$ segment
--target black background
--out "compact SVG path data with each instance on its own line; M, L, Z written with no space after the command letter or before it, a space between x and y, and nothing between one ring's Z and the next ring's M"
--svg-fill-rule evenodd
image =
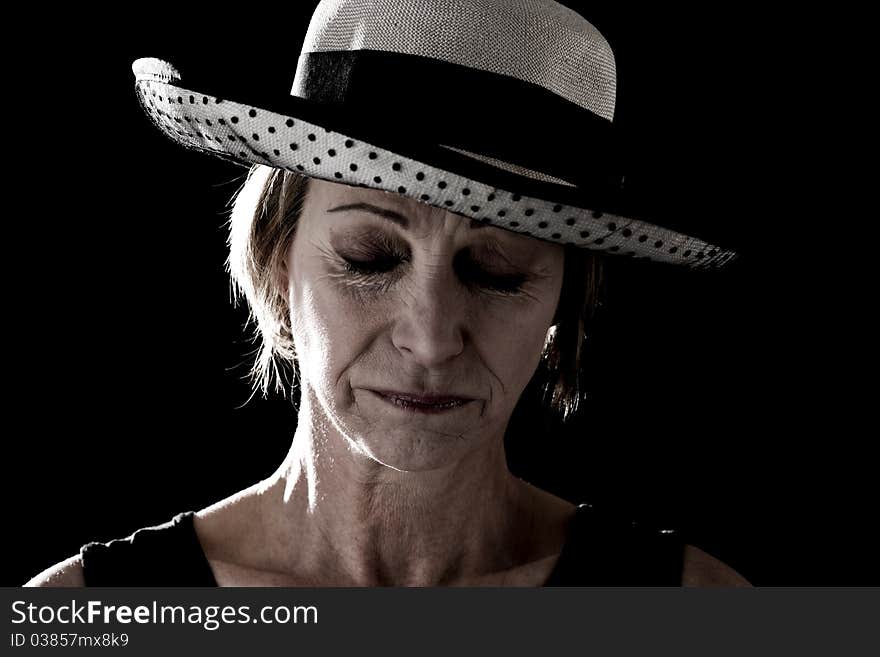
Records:
M800 176L821 158L797 149L791 130L800 120L784 106L794 70L787 67L785 33L746 6L663 9L569 2L606 35L616 54L619 83L616 122L628 139L631 190L660 216L671 214L741 250L742 258L722 273L692 272L655 264L609 262L607 307L590 352L591 401L574 425L549 428L522 408L508 441L513 471L564 498L615 507L622 514L684 529L691 541L721 558L757 585L878 584L871 560L874 512L866 448L869 432L854 416L867 395L853 391L854 369L866 368L848 312L856 282L842 274L843 250L827 247L841 228L818 208L821 191ZM296 422L289 401L251 397L246 377L253 347L242 328L247 312L232 307L224 266L226 203L243 179L244 168L181 149L153 129L137 104L130 65L139 56L159 56L178 64L186 81L185 61L194 56L212 59L235 74L257 71L289 88L312 5L245 15L192 9L172 18L157 6L138 15L53 13L9 61L5 262L7 284L6 528L2 583L15 586L94 539L108 540L214 502L270 474L285 455ZM526 124L543 120L518 107Z

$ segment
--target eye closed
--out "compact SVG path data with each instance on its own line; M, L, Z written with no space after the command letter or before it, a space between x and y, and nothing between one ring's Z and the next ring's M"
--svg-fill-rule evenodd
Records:
M519 293L528 279L525 273L495 273L488 270L475 261L467 254L461 254L455 258L455 268L458 276L464 285L490 292L511 295ZM338 253L344 270L354 278L364 282L369 281L378 282L382 279L394 278L399 267L409 261L409 257L394 253L384 252L375 252L362 257Z
M510 273L502 273L492 272L487 268L467 254L463 254L456 258L456 270L463 283L494 292L511 295L520 292L528 278L526 274L518 272Z
M363 275L375 275L388 273L394 270L397 266L403 262L402 258L390 256L381 256L371 259L365 260L361 260L340 256L342 258L345 268L352 273Z

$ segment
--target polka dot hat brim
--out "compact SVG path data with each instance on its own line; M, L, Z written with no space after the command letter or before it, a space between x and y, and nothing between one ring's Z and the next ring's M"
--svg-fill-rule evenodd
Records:
M371 188L402 195L460 215L538 239L638 259L647 259L697 268L718 268L731 261L737 254L697 238L623 214L614 207L613 199L596 187L592 192L552 174L451 145L414 140L410 134L380 134L330 105L292 95L278 100L235 98L212 93L213 82L185 84L180 73L168 62L146 57L133 62L138 98L149 117L163 133L186 148L209 153L244 165L261 164L328 181Z

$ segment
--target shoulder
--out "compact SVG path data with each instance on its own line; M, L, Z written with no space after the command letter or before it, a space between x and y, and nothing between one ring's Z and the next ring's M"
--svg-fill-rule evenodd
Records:
M706 552L690 544L684 544L682 586L691 587L752 587L751 583L729 566Z
M23 585L26 587L82 587L85 585L84 581L81 554L77 554L48 568L40 573Z

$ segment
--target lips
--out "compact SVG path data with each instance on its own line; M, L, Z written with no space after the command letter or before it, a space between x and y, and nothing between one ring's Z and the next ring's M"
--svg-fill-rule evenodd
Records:
M373 392L389 403L404 409L429 412L435 412L456 409L474 400L472 398L453 395L422 395L396 391L374 390Z
M410 403L426 405L441 405L456 402L460 402L471 401L471 398L459 396L445 395L420 395L391 391L387 391L377 390L378 393L384 396L403 400Z

